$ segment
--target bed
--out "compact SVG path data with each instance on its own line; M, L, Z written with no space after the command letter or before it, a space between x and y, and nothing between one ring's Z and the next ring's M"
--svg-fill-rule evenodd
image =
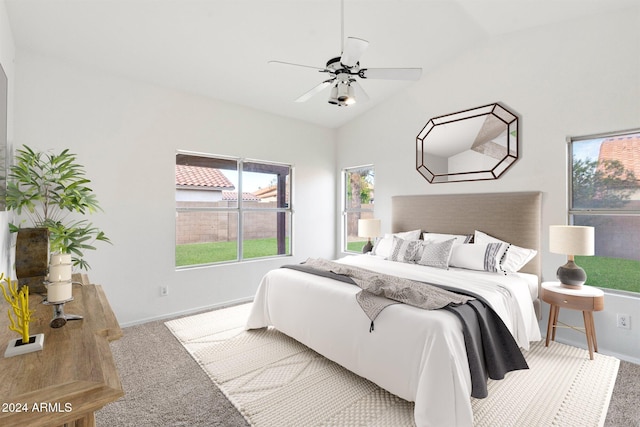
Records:
M414 418L417 426L468 426L474 424L471 403L471 376L461 321L448 310L425 310L405 304L394 304L383 309L375 320L375 330L371 333L368 319L355 299L360 288L331 279L288 268L280 268L267 273L261 281L247 325L247 330L272 326L353 372L368 379L401 398L415 402ZM487 272L455 267L447 269L427 267L413 263L390 261L379 255L360 255L346 257L336 261L342 265L363 268L408 279L472 291L487 301L503 321L519 347L528 350L530 342L540 340L538 291L540 274L540 226L541 192L398 196L392 198L392 234L413 230L438 234L467 235L480 231L486 235L518 247L532 249L538 253L516 272Z

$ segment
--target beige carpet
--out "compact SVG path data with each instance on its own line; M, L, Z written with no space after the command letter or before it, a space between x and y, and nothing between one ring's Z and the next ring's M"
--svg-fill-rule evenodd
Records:
M250 303L166 322L167 326L215 383L253 426L313 425L340 426L360 425L397 427L413 425L413 405L387 392L331 362L294 340L272 329L244 332L242 327L250 309ZM615 358L598 354L590 361L586 350L555 343L546 349L541 341L525 354L531 370L510 373L504 381L490 381L488 399L472 399L476 426L603 426L620 361Z

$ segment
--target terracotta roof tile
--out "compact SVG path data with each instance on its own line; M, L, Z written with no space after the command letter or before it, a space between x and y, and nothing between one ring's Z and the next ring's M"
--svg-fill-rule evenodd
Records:
M200 187L212 189L223 189L232 190L235 188L233 184L225 175L221 173L219 169L203 167L180 165L175 165L176 186L195 187Z
M237 201L238 199L238 192L224 191L223 190L222 195L224 201ZM253 193L245 192L243 192L242 200L245 201L260 201L260 198L256 197Z

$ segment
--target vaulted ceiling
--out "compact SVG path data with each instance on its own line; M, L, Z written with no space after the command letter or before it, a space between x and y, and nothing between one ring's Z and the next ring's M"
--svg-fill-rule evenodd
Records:
M327 103L328 89L304 103L295 103L295 99L322 81L325 75L311 68L268 64L269 59L320 67L341 53L341 0L6 0L10 23L17 48L104 70L122 76L190 92L329 127L338 127L387 99L409 89L417 82L378 80L360 81L370 98L369 102L359 102L349 107L338 107ZM422 79L428 79L431 71L469 49L521 30L631 6L636 0L344 0L344 35L367 39L370 44L360 61L363 67L422 67Z

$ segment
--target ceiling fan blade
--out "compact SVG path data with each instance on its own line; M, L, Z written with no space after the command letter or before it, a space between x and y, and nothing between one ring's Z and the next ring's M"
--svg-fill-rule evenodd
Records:
M357 102L366 102L370 100L369 96L367 94L360 85L355 81L353 81L349 84L353 87L354 91L354 95Z
M368 41L358 38L352 37L348 37L346 41L340 62L344 65L348 67L354 67L358 62L360 58L369 45Z
M327 69L318 67L300 64L293 63L280 61L272 60L267 62L269 63L267 64L285 65L301 67L314 69L320 71L327 71L325 70Z
M295 100L295 102L304 102L323 90L327 87L330 86L333 81L333 79L329 80L327 80L317 85L307 92L305 93Z
M363 69L359 71L359 76L362 78L378 79L401 80L417 80L421 77L422 69L420 68L371 68L369 69Z

